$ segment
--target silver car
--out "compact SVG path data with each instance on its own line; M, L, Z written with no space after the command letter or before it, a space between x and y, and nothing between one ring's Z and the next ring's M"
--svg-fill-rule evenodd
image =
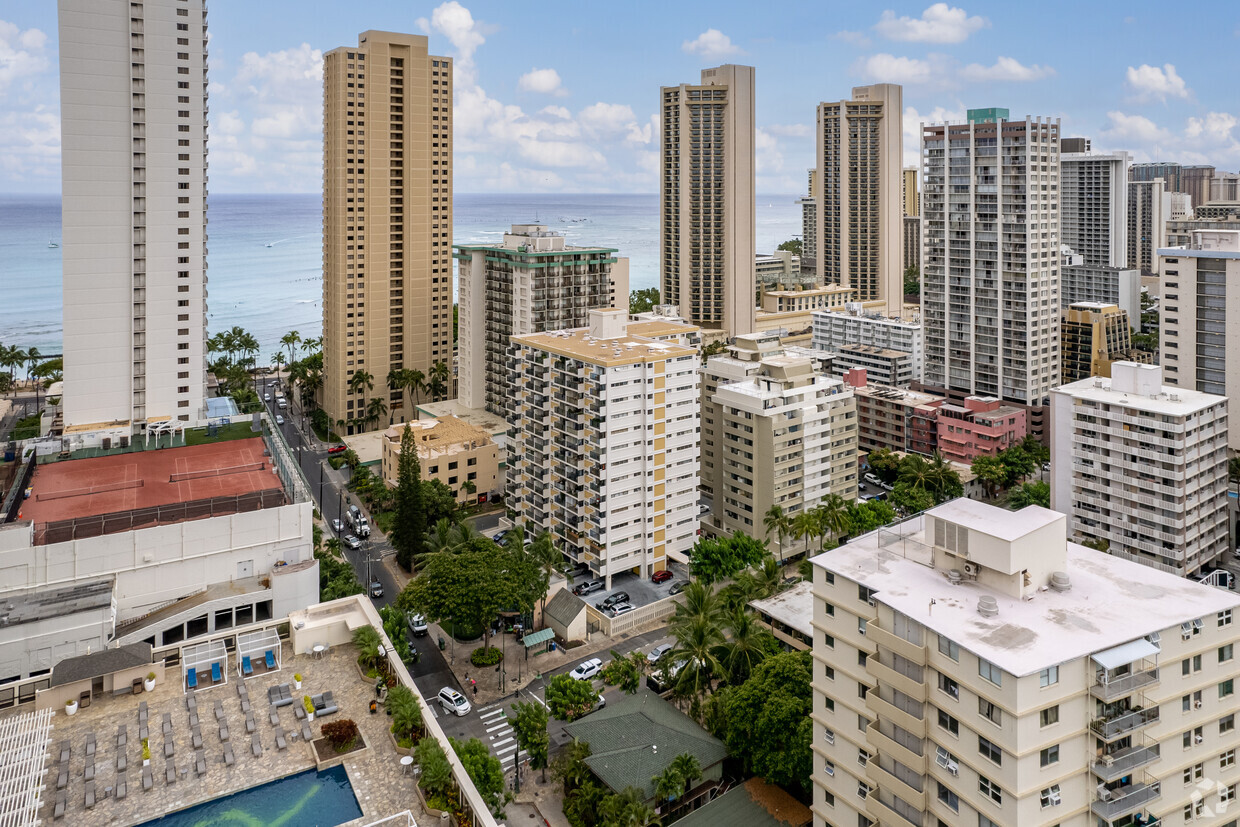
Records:
M647 658L649 664L656 664L665 655L673 649L672 644L662 644L655 647L648 653Z

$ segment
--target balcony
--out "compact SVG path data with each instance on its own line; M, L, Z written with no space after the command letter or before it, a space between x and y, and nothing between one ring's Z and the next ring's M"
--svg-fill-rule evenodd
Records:
M1106 792L1106 800L1101 797L1103 793L1099 792L1100 797L1094 801L1091 807L1094 814L1107 821L1113 821L1136 811L1152 801L1160 797L1160 785L1156 782L1152 784L1136 784Z
M1159 721L1159 708L1135 710L1109 719L1103 719L1092 721L1090 726L1095 733L1107 741L1115 740L1148 725Z
M1159 671L1155 666L1120 677L1109 677L1111 670L1100 670L1097 681L1091 688L1091 694L1096 698L1104 702L1110 702L1141 689L1159 683Z
M1139 746L1118 751L1105 756L1095 761L1091 768L1095 776L1106 782L1113 781L1131 773L1135 769L1157 761L1160 756L1160 747L1157 743L1151 746Z

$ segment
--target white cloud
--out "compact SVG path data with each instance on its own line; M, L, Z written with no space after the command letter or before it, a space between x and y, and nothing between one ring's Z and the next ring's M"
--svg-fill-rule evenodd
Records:
M1192 95L1184 80L1177 74L1174 64L1167 63L1161 68L1144 64L1137 68L1127 67L1126 78L1127 84L1141 99L1165 101L1169 98L1179 98L1188 99Z
M540 110L538 114L543 114L562 119L568 120L572 118L571 112L566 108L561 106L549 105Z
M618 133L625 130L628 125L636 123L636 118L631 107L627 105L598 102L582 110L578 115L578 119L584 129L589 133L595 136Z
M218 122L215 127L215 130L224 135L237 135L244 132L245 124L238 111L234 110L230 112L222 113Z
M764 127L765 130L772 135L779 137L785 137L800 138L809 137L812 133L812 126L805 124L790 124L782 125L777 124Z
M1234 141L1232 133L1238 122L1237 117L1228 113L1210 112L1203 118L1190 117L1187 122L1185 133L1186 138L1195 139L1199 138L1216 143L1226 143Z
M568 91L562 88L560 76L555 69L532 69L531 71L521 76L518 82L518 90L523 91L560 96L568 96Z
M884 11L874 28L881 36L892 40L946 44L963 42L973 33L990 25L988 19L978 16L969 17L963 8L949 7L947 3L940 2L927 7L920 18L904 16L897 18L895 12L890 10Z
M1121 148L1127 144L1133 144L1145 146L1157 146L1171 138L1171 133L1144 116L1128 114L1118 111L1107 112L1108 124L1100 133L1113 145Z
M965 106L957 101L957 108L952 109L939 106L923 114L911 106L905 107L903 118L903 165L921 168L920 142L921 138L921 124L963 123L967 115Z
M263 101L298 102L310 90L317 88L321 106L322 86L322 52L303 42L299 47L263 54L249 52L243 55L241 64L233 81L243 84Z
M7 184L26 188L15 191L33 191L58 182L60 173L60 121L58 113L40 104L32 111L14 111L0 112L0 168Z
M909 85L926 84L943 79L944 73L935 71L935 67L930 60L923 60L884 53L880 53L859 59L853 66L853 72L873 81L905 84Z
M1145 116L1128 114L1121 111L1109 111L1107 115L1107 124L1095 142L1095 147L1130 151L1138 161L1175 159L1185 164L1212 164L1225 169L1240 166L1240 141L1236 134L1240 121L1240 117L1233 113L1212 111L1201 117L1188 117L1181 131L1160 124Z
M39 74L48 68L48 61L44 52L47 36L41 30L32 28L23 31L15 24L0 19L0 94L4 93L11 84L18 79Z
M687 40L682 43L682 51L689 54L695 54L708 59L717 59L744 53L741 49L733 43L729 37L717 29L711 28L703 32L692 42Z
M1014 58L1000 56L994 65L988 67L978 64L971 64L961 69L960 76L963 80L972 82L1003 81L1025 82L1041 79L1055 74L1054 68L1034 64L1026 67Z

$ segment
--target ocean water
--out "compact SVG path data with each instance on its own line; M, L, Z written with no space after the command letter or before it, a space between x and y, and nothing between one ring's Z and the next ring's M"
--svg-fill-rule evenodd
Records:
M211 334L238 324L259 339L261 364L280 348L279 338L289 330L298 330L303 339L321 335L321 214L319 194L278 195L212 195L208 205L208 323ZM655 195L564 195L458 194L455 198L454 243L496 243L512 223L539 222L565 234L570 244L607 246L630 258L631 288L658 287L658 204ZM45 353L59 352L62 340L60 250L48 245L61 240L59 196L0 196L0 343L36 348ZM801 234L801 214L796 195L759 195L756 207L756 248L769 253L780 242Z

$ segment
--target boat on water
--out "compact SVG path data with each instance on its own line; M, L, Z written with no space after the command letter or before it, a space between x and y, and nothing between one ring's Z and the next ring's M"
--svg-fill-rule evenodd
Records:
M60 245L56 242L54 240L50 240L48 246L48 248L59 248Z

